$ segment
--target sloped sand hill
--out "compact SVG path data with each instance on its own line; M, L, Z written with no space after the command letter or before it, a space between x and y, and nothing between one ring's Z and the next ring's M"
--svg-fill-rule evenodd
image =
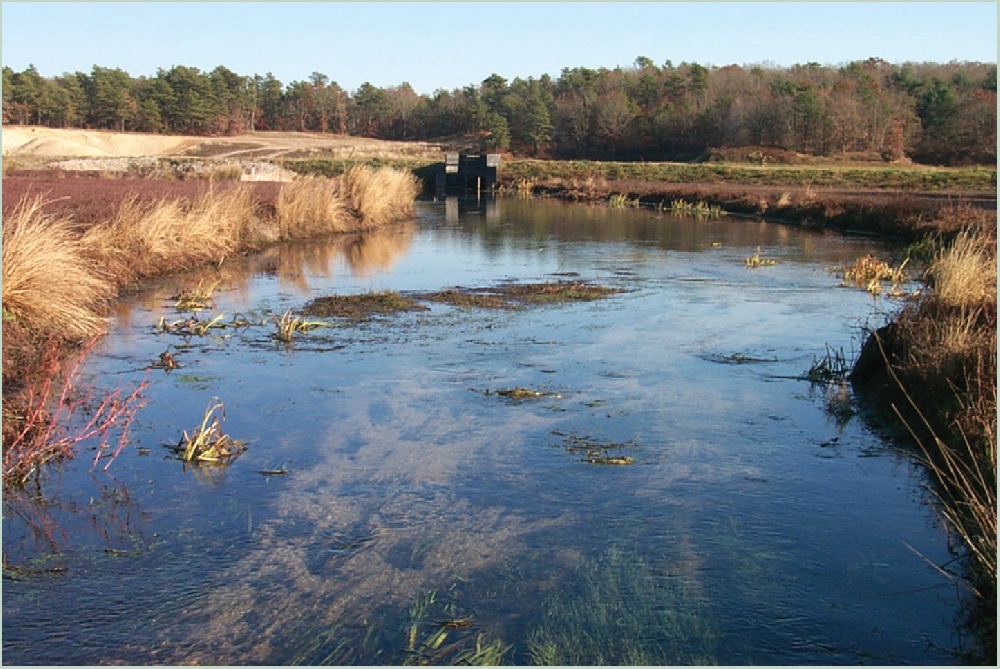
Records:
M192 137L75 129L58 129L28 126L4 126L2 130L2 156L39 159L82 158L165 157L243 160L256 160L318 158L425 158L439 161L444 145L426 142L401 142L312 133L258 132L229 137Z

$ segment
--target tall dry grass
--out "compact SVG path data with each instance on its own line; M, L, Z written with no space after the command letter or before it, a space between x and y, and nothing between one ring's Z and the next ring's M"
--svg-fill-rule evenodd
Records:
M118 284L127 284L143 278L209 263L220 264L228 257L275 239L256 213L255 203L251 189L243 185L219 191L211 190L190 202L166 199L147 203L135 197L123 201L110 219L92 226L83 235L82 242L92 256L100 262L106 275Z
M419 184L414 174L387 167L373 168L366 166L360 166L349 169L343 176L344 183L343 189L358 215L360 227L364 229L371 229L412 215L415 197L421 192Z
M996 240L981 231L964 230L958 234L952 243L938 254L928 272L928 280L934 291L935 297L946 304L956 306L974 306L986 301L996 302L997 287Z
M354 227L354 222L341 189L339 180L316 177L299 177L282 186L276 206L279 239L305 239L349 231Z
M103 272L75 231L71 220L43 212L44 200L36 197L20 201L12 213L4 218L2 234L2 299L4 327L15 327L41 336L82 340L102 332L104 327L103 313L116 291L115 285Z

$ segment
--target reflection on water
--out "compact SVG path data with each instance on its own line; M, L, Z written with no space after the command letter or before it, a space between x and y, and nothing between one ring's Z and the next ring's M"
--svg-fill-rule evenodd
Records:
M651 212L502 199L473 212L452 201L422 205L414 223L338 242L279 246L259 256L161 282L119 306L114 331L87 366L95 382L113 388L169 348L183 366L157 372L135 434L138 442L110 470L129 502L103 508L127 509L128 553L110 553L72 521L57 561L66 571L8 581L4 589L4 655L9 662L279 664L450 662L493 647L509 663L777 664L938 663L954 661L956 593L909 545L931 560L948 560L946 538L922 499L916 469L846 411L830 412L831 398L850 408L849 392L810 385L801 375L828 349L855 348L859 325L880 320L889 303L840 286L830 268L877 249L872 243L754 221L678 219ZM286 346L273 341L261 315L296 309L322 295L380 290L421 291L569 278L615 286L626 291L601 301L497 311L443 306L356 323L335 320ZM226 404L225 432L251 446L228 468L199 472L167 457L162 445L195 426L212 396ZM249 325L186 338L154 332L159 317L175 317L170 296L200 283L217 283L212 313L250 314ZM42 481L47 496L79 509L101 495L82 458ZM33 522L6 507L4 557L30 561ZM566 444L627 444L631 465L595 464ZM743 261L759 247L779 264L751 271ZM504 387L544 391L523 400L502 396ZM123 511L105 514L108 526L119 527Z

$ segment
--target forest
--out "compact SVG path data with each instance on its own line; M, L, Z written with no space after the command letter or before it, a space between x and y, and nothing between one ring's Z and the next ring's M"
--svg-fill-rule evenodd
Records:
M185 66L158 69L155 75L134 77L122 69L93 66L92 71L45 77L31 64L21 73L2 67L2 123L171 134L228 135L270 130L332 133L395 140L430 140L460 135L481 137L482 149L532 157L645 161L705 159L736 147L757 147L761 162L781 152L892 162L904 160L941 165L992 164L996 162L997 67L995 63L890 63L877 58L836 66L811 63L786 67L763 65L706 66L687 62L658 65L642 55L626 68L564 68L556 79L548 75L508 80L497 74L459 89L418 95L408 83L381 89L367 82L349 93L323 73L314 72L305 80L284 84L271 74L242 76L221 65L208 72Z

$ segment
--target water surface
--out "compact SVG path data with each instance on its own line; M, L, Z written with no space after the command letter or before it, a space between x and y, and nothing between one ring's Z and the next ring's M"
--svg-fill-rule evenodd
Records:
M893 303L841 285L833 269L869 252L889 253L875 242L754 221L678 219L652 212L503 199L482 210L463 210L455 202L422 204L416 220L373 235L332 242L288 245L216 270L164 280L119 305L111 334L85 364L85 376L103 389L150 380L131 445L106 472L90 469L90 451L43 478L44 505L8 495L4 521L4 552L11 561L60 570L4 581L3 660L17 664L167 663L392 664L431 658L450 662L477 646L502 641L507 663L616 664L929 664L954 662L958 594L927 561L948 561L947 538L922 490L920 470L855 416L849 388L814 385L801 377L831 350L852 357L865 325L880 325ZM558 280L590 281L623 290L605 300L507 310L460 309L443 305L359 323L336 321L283 345L265 319L325 295L391 290L405 293ZM228 468L185 467L162 446L196 427L215 396L225 405L225 431L250 445ZM187 339L155 331L157 321L180 319L169 298L185 287L217 280L214 313L241 314L254 325ZM632 459L629 465L590 464L586 448ZM144 369L168 349L183 366L171 371ZM522 387L544 395L515 401L496 391ZM778 264L749 270L744 259L757 251ZM437 648L420 647L445 629L448 635Z

